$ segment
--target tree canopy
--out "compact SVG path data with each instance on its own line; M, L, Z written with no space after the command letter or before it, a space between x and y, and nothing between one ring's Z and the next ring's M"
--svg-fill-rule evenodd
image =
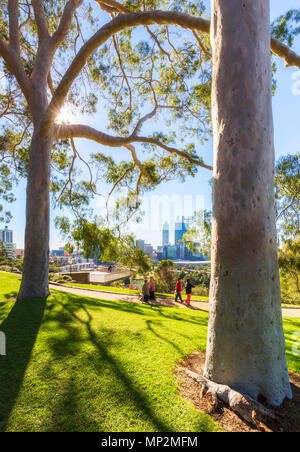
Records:
M110 196L117 191L122 199L122 218L117 218L117 225L131 218L139 207L142 194L164 181L196 174L199 167L211 169L201 156L201 145L211 135L211 119L210 104L212 68L209 35L210 24L203 1L188 1L130 0L120 3L113 0L28 1L0 0L0 54L1 86L0 99L1 139L0 196L5 202L13 200L13 182L27 176L30 144L35 124L40 119L36 106L43 81L48 85L44 123L45 133L53 133L53 144L51 154L51 186L53 205L71 207L76 217L88 214L88 206L92 198L103 193L103 181L110 186ZM287 65L300 66L300 58L290 48L294 38L299 32L299 10L292 10L271 24L273 36L271 47L273 53L285 59ZM115 158L102 147L95 153L79 153L75 138L86 138L107 147L124 149L124 158ZM86 125L87 117L98 109L104 112L100 130ZM83 124L73 124L78 117Z
M300 233L300 153L293 155L288 155L281 157L277 163L276 168L275 182L276 196L277 220L281 241L287 242L285 241L296 239Z

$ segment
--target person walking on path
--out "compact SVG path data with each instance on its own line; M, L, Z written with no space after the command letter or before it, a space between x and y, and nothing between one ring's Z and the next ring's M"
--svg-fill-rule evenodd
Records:
M149 290L149 285L147 280L145 277L144 283L142 287L142 300L147 303L149 300L150 293Z
M149 295L150 293L149 299L154 301L156 300L155 295L156 286L152 276L151 276L148 284L149 288Z
M191 302L192 289L194 288L194 285L192 284L190 279L187 279L186 286L185 284L185 289L187 297L186 302L187 305L190 306Z
M182 294L181 296L182 289L181 278L179 277L176 283L175 294L175 301L176 303L179 297L181 303L183 303Z

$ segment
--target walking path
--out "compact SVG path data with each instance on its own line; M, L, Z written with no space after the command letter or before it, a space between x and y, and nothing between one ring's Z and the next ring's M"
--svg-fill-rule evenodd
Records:
M103 291L99 291L94 289L88 289L59 285L50 284L49 287L52 289L61 291L73 294L80 296L103 300L120 301L133 302L138 303L142 303L140 297L137 295L124 294L120 293L115 293ZM164 306L186 308L188 307L185 304L177 303L171 299L157 297L156 301L148 304L156 306ZM283 317L300 318L300 308L296 307L283 307L282 309ZM193 309L205 310L208 311L209 309L209 303L205 301L198 301L192 300L191 305Z

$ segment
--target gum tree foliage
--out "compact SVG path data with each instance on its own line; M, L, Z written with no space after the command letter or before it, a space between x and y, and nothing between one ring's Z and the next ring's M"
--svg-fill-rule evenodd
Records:
M275 181L276 199L277 221L281 242L284 242L296 239L300 233L300 153L293 155L288 155L281 157L277 163L276 168Z
M180 276L179 268L177 264L170 260L162 260L158 265L155 270L154 276L156 283L156 290L161 292L170 293L174 292L177 278Z
M7 249L4 244L2 240L0 238L0 263L2 264L8 260L9 256L8 250Z
M66 218L62 219L56 219L57 224L67 239L68 243L65 248L71 252L73 251L75 245L77 249L82 250L86 259L93 259L97 258L107 262L116 262L135 272L142 273L148 273L152 268L152 264L150 259L145 255L143 251L135 246L135 240L133 236L129 234L119 234L116 229L109 228L103 224L99 224L99 222L90 222L83 218L77 219L70 228L70 224Z
M281 242L291 242L299 237L300 231L300 154L292 155L289 154L280 158L277 162L276 166L275 181L275 197L276 203L278 236ZM209 257L211 248L211 227L212 213L206 210L202 210L195 213L194 222L189 230L184 236L184 242L190 250L202 252L205 256Z
M286 241L283 245L279 252L279 264L282 276L290 283L291 278L295 283L296 288L299 294L300 292L300 239L299 234L296 239Z
M194 252L198 252L202 253L206 257L210 258L211 250L211 241L212 219L212 212L204 209L197 212L195 212L193 224L191 226L188 232L184 234L183 241L186 245L188 249Z
M277 217L277 221L280 239L279 264L284 285L288 287L293 280L295 284L296 289L300 294L300 284L299 280L300 276L300 153L293 155L288 155L284 156L277 162L275 180Z

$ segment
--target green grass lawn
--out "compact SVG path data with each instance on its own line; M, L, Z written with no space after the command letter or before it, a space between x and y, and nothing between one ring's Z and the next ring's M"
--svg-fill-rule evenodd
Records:
M192 351L205 348L208 316L207 312L170 308L145 306L140 304L83 298L58 291L46 301L20 302L13 301L19 286L18 276L0 273L0 330L7 334L7 356L0 356L0 431L199 431L212 431L218 428L210 417L195 410L193 406L180 398L174 371L177 362ZM285 319L289 368L300 373L300 358L291 354L293 332L300 331L300 320Z
M140 291L121 288L109 286L105 286L89 284L73 283L66 283L62 285L66 285L75 287L91 289L103 291L109 291L117 293L128 294L136 294L136 295L140 294ZM208 301L209 298L205 296L196 295L192 295L192 299L200 299L206 301ZM157 296L168 297L174 297L174 294L156 293ZM185 295L183 291L182 295L183 299L185 299Z

